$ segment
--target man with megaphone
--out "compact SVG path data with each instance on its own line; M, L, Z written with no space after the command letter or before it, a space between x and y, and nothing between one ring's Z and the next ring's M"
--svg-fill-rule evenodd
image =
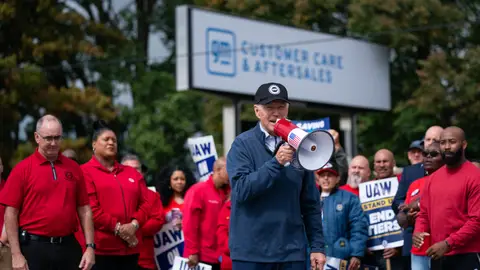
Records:
M315 140L293 128L289 129L285 126L289 131L288 145L283 137L275 133L275 127L279 119L284 119L288 116L289 104L287 88L280 83L267 83L260 86L256 92L254 110L259 122L255 127L241 134L235 139L227 156L227 169L231 184L231 207L229 244L233 270L269 270L278 269L305 270L306 239L305 232L307 236L311 253L310 257L312 269L323 269L325 261L320 202L320 196L315 184L313 172L302 167L290 165L300 148L309 148L303 151L321 151L322 145L317 145ZM333 141L330 137L331 146L327 147L331 154L326 154L328 160L333 152Z

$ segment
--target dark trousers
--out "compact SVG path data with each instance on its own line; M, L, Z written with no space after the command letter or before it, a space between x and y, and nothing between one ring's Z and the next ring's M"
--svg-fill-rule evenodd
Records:
M82 255L82 250L75 238L72 236L67 241L60 243L62 244L44 242L31 240L26 242L22 242L20 246L22 254L23 254L28 264L29 270L78 270Z
M139 255L135 254L133 255L124 255L120 256L110 255L96 255L95 260L96 262L92 270L130 270L138 268L138 259Z
M200 261L200 263L208 265L212 267L212 270L220 270L220 263L215 263L217 264L211 263L209 263Z
M471 270L480 269L480 257L478 253L467 253L465 254L461 254L449 256L445 256L438 260L431 260L431 270Z
M232 270L305 270L306 268L305 262L293 262L273 263L262 263L254 262L236 261L232 261Z

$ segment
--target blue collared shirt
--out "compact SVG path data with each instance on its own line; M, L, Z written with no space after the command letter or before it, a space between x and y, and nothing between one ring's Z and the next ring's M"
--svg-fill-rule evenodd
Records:
M281 140L281 138L277 136L273 136L268 133L263 127L261 123L259 123L260 130L265 134L265 144L268 149L273 153L277 145Z

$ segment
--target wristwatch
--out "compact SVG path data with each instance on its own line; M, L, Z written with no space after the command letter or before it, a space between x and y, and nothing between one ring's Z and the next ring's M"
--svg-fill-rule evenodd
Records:
M93 243L88 243L90 244L86 244L86 248L90 248L89 247L93 249L94 251L96 249L96 245Z

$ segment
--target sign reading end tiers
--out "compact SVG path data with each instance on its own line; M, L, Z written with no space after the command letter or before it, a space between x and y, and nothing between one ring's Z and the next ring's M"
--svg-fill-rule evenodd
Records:
M177 91L196 89L214 91L226 94L253 95L260 84L268 82L280 82L288 88L290 99L298 101L333 105L351 108L371 109L384 111L391 109L391 103L389 69L389 52L388 48L348 38L344 38L227 15L187 6L178 6L176 10L176 69Z

